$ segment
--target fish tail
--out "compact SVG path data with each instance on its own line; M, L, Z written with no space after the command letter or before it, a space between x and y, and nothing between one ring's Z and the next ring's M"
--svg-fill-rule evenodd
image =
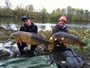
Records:
M86 42L85 44L84 42L83 46L87 46Z
M48 51L49 49L48 50L49 43L47 43L44 45L46 50Z
M80 46L80 49L83 50L83 47L86 46L87 46L87 44L82 42Z
M83 42L82 41L81 46L87 46L87 44Z
M54 36L51 36L48 41L49 42L48 45L48 51L51 52L52 52L54 45Z

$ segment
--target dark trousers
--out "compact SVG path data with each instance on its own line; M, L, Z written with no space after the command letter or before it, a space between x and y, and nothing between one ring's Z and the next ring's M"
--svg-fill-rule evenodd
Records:
M35 49L37 45L31 45L31 49L29 51L25 52L24 49L27 45L27 44L22 42L22 45L19 44L21 43L18 43L18 47L21 54L22 55L28 53L32 55L34 54Z

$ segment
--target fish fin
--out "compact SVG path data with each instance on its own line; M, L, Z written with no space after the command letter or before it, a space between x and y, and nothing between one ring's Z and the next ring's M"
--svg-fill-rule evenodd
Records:
M20 43L20 46L22 46L22 43L19 39L18 41L17 39L16 44Z
M22 42L23 41L19 40L20 46L22 46Z
M45 44L44 46L45 50L49 51L48 50L48 48L49 44Z
M18 44L18 41L16 41L16 44Z
M27 44L29 49L30 47L31 49L31 45L29 44Z
M17 39L16 45L18 43L20 43L20 46L22 46L22 42L21 39Z

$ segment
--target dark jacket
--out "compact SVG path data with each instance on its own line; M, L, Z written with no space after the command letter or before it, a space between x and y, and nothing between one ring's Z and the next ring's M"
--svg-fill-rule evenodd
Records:
M63 45L65 44L58 42L60 41L55 41L55 46L53 52L60 51L61 49L61 52L65 50L66 48L67 47ZM60 32L62 31L63 32L68 32L68 31L66 26L62 27L61 28L58 24L53 28L52 32L52 36L54 33L61 31Z
M21 26L20 31L31 32L37 33L38 31L38 29L36 25L32 23L32 25L30 26L28 26L24 24L24 26ZM28 45L25 43L23 41L21 46L19 42L18 45L18 47L21 54L25 54L24 53L23 49ZM35 54L33 53L37 45L33 45L32 47L31 45L31 49L29 53L31 54Z
M20 31L31 32L37 33L38 31L38 29L36 25L32 23L32 25L30 26L28 26L24 24L24 26L21 26Z
M60 25L58 24L53 28L52 33L53 34L60 31L64 32L68 32L67 27L66 26L62 27L58 26Z

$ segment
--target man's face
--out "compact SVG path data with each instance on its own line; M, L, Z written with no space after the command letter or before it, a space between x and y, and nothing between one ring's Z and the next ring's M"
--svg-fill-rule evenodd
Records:
M31 23L31 19L25 19L24 22L26 25L30 25Z
M64 20L60 20L58 21L59 25L59 26L63 27L65 25L65 21Z

